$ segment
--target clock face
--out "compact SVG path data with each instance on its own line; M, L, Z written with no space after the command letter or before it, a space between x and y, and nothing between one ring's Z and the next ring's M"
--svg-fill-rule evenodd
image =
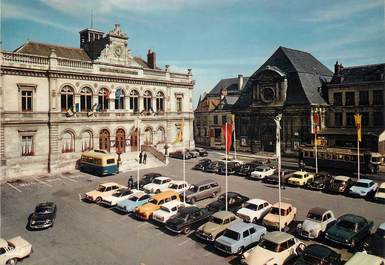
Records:
M122 54L123 50L121 46L116 46L114 49L114 54L116 57L120 57Z
M273 89L270 87L265 87L261 92L261 97L264 102L269 103L273 101L275 97L275 93Z

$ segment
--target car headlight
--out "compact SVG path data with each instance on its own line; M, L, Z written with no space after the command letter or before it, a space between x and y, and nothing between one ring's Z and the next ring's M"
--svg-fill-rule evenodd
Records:
M48 219L46 221L45 219L45 224L48 224L52 221Z
M302 229L302 224L301 223L297 225L297 229Z
M209 234L208 237L209 240L212 240L213 238L212 234Z
M31 224L35 224L36 222L37 221L33 220L32 219Z

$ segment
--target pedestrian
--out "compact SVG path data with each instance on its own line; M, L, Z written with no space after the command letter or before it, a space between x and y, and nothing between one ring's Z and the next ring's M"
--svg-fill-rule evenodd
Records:
M142 161L142 155L143 157L142 150L139 155L139 162L141 165Z
M133 178L131 175L128 180L128 188L132 189L133 187Z
M146 164L147 157L147 153L145 151L143 158L143 163Z
M285 189L285 181L284 177L285 173L283 170L281 173L281 186L284 191Z

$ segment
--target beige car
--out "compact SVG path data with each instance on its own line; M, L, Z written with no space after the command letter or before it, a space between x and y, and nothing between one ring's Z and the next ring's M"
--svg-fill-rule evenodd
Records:
M21 237L19 236L14 238L7 240L0 238L0 265L14 265L20 260L28 256L32 253L32 245Z
M272 206L271 210L263 219L263 225L267 227L270 227L275 229L279 229L279 228L283 229L289 225L295 218L298 210L289 203L287 203L281 202L281 207L278 202ZM281 211L281 226L280 223L280 219L279 214Z
M195 233L196 236L204 240L210 241L214 241L231 225L236 222L241 221L241 219L237 217L234 213L226 211L220 211L215 213L211 216L210 217L209 221L198 228Z
M107 183L99 184L97 188L84 194L82 197L83 200L88 201L99 203L101 203L104 198L106 198L111 195L116 191L119 189L126 188L128 188L124 186L113 182L109 182Z

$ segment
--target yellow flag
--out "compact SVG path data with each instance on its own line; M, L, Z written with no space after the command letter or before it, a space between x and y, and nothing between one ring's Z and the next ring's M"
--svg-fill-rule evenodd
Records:
M235 128L235 115L233 114L231 114L231 122L233 126L233 131Z
M355 114L354 117L355 121L355 125L357 129L357 138L360 143L362 139L361 140L362 130L361 121L362 115L358 114Z
M174 142L175 143L179 143L183 141L183 137L184 125L184 120L183 118L179 129L177 133L176 138Z

